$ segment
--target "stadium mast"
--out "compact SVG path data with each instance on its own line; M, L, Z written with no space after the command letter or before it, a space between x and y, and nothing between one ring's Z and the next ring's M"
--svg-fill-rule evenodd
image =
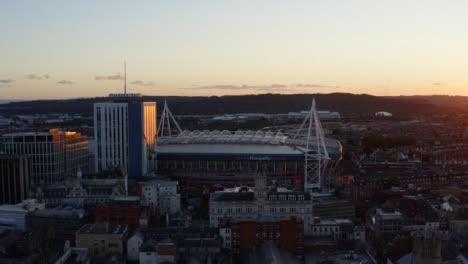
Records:
M171 121L172 121L179 135L182 131L182 130L169 109L166 99L165 101L164 108L162 113L161 116L161 120L158 127L157 132L157 136L160 137L164 137L164 130L167 130L168 135L165 135L170 137L172 136Z
M293 138L294 139L300 136L303 136L301 132L307 124L306 142L304 152L305 156L304 177L304 190L310 190L316 188L321 188L323 171L326 167L327 161L330 160L329 154L325 142L325 135L317 112L315 98L314 98L310 109L301 125ZM311 143L315 140L315 144Z

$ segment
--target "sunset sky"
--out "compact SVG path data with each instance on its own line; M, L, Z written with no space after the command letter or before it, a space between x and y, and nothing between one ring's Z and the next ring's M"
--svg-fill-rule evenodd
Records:
M151 95L209 95L273 93L317 93L344 92L380 95L447 94L468 95L468 1L397 0L387 1L363 0L283 1L266 0L160 1L90 1L0 0L0 99L35 99L103 96L123 90L123 62L127 61L128 91Z

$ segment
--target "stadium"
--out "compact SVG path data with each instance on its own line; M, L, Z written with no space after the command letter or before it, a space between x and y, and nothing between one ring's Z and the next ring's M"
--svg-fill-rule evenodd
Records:
M253 183L254 177L260 173L265 174L269 180L275 181L278 186L310 189L321 187L324 177L331 176L342 155L342 147L339 141L325 137L313 102L309 113L295 135L280 132L262 131L226 131L182 131L165 103L158 130L158 137L156 157L158 173L177 179L184 185L199 186L221 186L225 187L243 184L249 185ZM177 133L171 133L174 129Z

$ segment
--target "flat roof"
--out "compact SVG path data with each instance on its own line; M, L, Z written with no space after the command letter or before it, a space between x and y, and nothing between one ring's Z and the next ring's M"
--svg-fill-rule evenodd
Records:
M0 205L0 211L3 213L9 212L12 213L26 213L35 211L40 209L44 209L45 207L45 203L40 203L35 199L27 199L17 204L6 204Z
M216 192L211 194L211 197L213 201L253 201L255 197L255 196L253 192Z
M38 210L32 213L32 215L37 216L44 217L48 217L69 218L84 218L86 211L82 209L66 208L47 208L42 210Z
M121 224L98 223L97 223L93 223L91 224L87 224L82 227L77 233L78 234L122 234L127 231L127 225Z
M398 219L402 217L402 214L398 211L386 212L379 208L376 212L376 215L380 215L382 218L383 219L387 220L394 219Z

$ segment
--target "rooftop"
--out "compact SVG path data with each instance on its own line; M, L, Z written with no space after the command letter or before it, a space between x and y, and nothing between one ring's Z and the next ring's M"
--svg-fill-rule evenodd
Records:
M217 130L211 131L206 130L204 131L197 131L182 131L179 135L172 137L160 137L158 140L158 146L172 144L226 144L233 145L238 144L270 145L295 146L305 146L307 141L302 138L292 138L280 132L275 132L269 131L265 132L261 131L250 131L252 130L244 131L240 130L236 131L231 131L225 130L221 131ZM341 152L341 144L337 139L325 138L325 143L330 152ZM316 141L311 140L312 144Z
M17 204L12 205L10 204L6 204L0 205L0 212L22 213L27 214L25 213L33 212L37 210L44 209L46 204L42 203L38 203L36 199L27 199Z
M376 212L376 215L379 215L382 219L386 220L399 219L403 216L402 215L399 211L386 212L383 210L379 208Z
M291 155L303 158L304 153L298 149L291 146L281 145L237 144L238 143L228 144L210 144L195 143L193 144L176 144L158 145L158 155L199 155L201 154L217 156L222 155L227 155L231 156L236 155L260 155L264 156L285 155Z
M94 223L92 224L87 224L80 229L77 233L78 234L122 234L126 232L128 228L127 225L118 224L100 223Z
M35 211L32 215L36 216L45 217L49 217L68 218L84 218L86 211L82 209L66 208L47 208L47 209Z
M154 185L161 186L177 186L178 184L178 182L177 181L163 180L150 180L152 181L144 182L143 181L143 185L146 186L156 186Z
M253 201L255 196L253 192L216 192L211 194L211 199L214 201Z

